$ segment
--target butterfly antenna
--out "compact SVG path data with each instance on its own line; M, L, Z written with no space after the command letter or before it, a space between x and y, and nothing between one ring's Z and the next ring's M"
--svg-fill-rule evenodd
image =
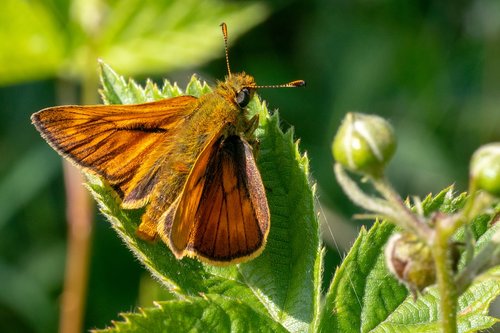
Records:
M224 40L225 50L226 63L227 65L228 76L231 77L231 72L229 63L228 46L228 39L227 26L224 22L219 26L221 26Z
M303 80L296 80L285 84L275 85L258 85L250 86L247 88L276 88L297 87L301 87L306 85L305 81ZM231 72L229 63L228 44L228 36L227 27L226 23L222 22L220 26L221 26L224 40L225 50L226 64L227 66L228 76L231 77Z
M306 82L303 80L296 80L288 83L276 85L259 85L251 86L251 88L257 88L255 89L262 88L287 88L292 87L290 88L298 87L302 87L306 85Z

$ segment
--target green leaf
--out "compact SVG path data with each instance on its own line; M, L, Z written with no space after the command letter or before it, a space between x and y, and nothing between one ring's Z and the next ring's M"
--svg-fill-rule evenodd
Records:
M88 185L99 204L101 210L111 222L114 228L140 261L151 271L153 275L180 299L201 294L217 294L233 299L245 299L245 305L257 312L266 314L274 322L292 332L307 331L318 313L319 301L320 270L322 255L320 246L318 222L314 208L314 194L308 180L308 159L299 152L297 143L293 141L293 131L283 133L279 127L278 115L269 116L267 108L256 96L249 105L250 113L259 113L261 123L256 135L260 141L257 162L265 186L271 214L271 227L265 250L258 258L246 263L224 267L205 265L194 259L177 260L165 244L145 242L136 237L135 231L139 223L142 210L122 210L115 193L97 177L89 177ZM151 84L139 89L132 81L127 82L106 65L101 64L102 92L105 101L115 103L135 103L149 96L161 95L165 98L175 95L180 89L167 81L161 90ZM187 89L193 95L208 93L209 87L193 77Z
M0 85L47 77L83 78L93 67L96 59L101 58L112 64L122 72L132 75L163 72L175 69L193 67L223 55L223 43L219 25L224 19L230 28L231 42L245 31L263 21L269 14L269 7L262 2L243 2L233 3L214 0L125 0L121 1L107 0L98 1L78 0L34 0L30 1L2 0L0 4L0 21L7 23L0 26L0 49L9 51L0 52Z
M416 301L409 297L382 322L370 332L374 333L383 332L396 332L421 333L440 332L440 326L438 314L439 297L436 287L425 290L425 294ZM458 329L459 332L476 332L479 330L489 328L498 321L488 315L488 310L491 303L500 293L500 279L492 277L478 282L473 285L459 298ZM498 269L494 270L498 273Z
M386 269L384 254L385 243L395 230L394 226L387 222L376 222L368 232L362 229L355 243L336 273L325 298L325 305L320 315L318 331L323 332L435 332L439 331L437 291L435 287L424 290L424 294L416 302L403 285L399 284ZM491 301L500 294L500 281L494 273L490 277L483 277L470 287L459 299L458 327L460 332L471 332L490 327L497 321L488 315L488 309ZM454 211L463 204L464 195L453 196L451 187L432 197L428 197L422 202L424 211L428 213L438 210ZM476 233L483 231L482 235L477 235L476 253L494 233L494 228L487 229L477 227ZM480 218L477 223L485 224Z
M157 302L155 308L142 309L140 313L132 313L122 314L124 322L115 322L115 327L96 331L104 333L119 333L132 332L136 333L165 332L239 332L243 333L276 332L288 332L271 319L267 314L256 311L239 300L222 296L210 294L202 297L189 297L181 301Z
M186 94L194 96L199 97L204 94L211 92L211 88L205 83L207 82L201 82L198 80L196 75L192 75L191 79L186 88Z
M386 221L382 223L376 222L369 231L362 229L356 241L341 265L337 270L326 296L325 305L321 312L319 328L319 332L367 332L385 319L408 295L406 288L398 283L386 270L383 249L385 244L396 227Z
M0 21L4 23L0 25L0 49L4 50L0 54L0 84L5 84L40 78L54 75L61 65L64 59L64 36L54 17L55 13L51 11L39 1L2 0L0 4Z

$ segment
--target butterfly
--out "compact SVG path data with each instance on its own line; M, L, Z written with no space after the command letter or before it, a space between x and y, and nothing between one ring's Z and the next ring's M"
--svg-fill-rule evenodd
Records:
M61 106L44 109L32 115L32 122L43 138L61 155L85 172L102 177L118 193L123 209L146 207L136 234L144 240L154 240L159 237L169 247L176 258L195 257L204 262L215 265L224 265L243 262L258 256L264 249L270 226L270 214L264 186L255 159L255 148L258 143L254 133L258 125L258 115L249 118L247 106L258 87L298 87L306 84L301 80L274 86L257 86L253 77L243 72L232 74L229 66L226 23L222 25L228 74L224 81L218 82L212 92L199 97L181 96L140 104L125 105Z

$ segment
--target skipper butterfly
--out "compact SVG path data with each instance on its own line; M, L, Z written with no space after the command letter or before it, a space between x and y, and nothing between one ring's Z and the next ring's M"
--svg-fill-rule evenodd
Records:
M198 98L191 96L181 96L147 103L131 105L60 106L42 110L32 115L32 122L45 140L62 156L84 171L104 178L120 196L122 209L133 209L147 206L136 233L144 240L153 240L159 236L169 247L178 259L188 256L215 265L244 262L258 256L264 249L270 226L270 214L263 183L253 154L257 143L254 133L258 125L258 115L248 118L247 106L258 87L298 87L306 84L301 80L274 86L258 86L252 76L244 73L231 73L228 59L227 26L222 24L228 74L224 82L218 82L213 91Z

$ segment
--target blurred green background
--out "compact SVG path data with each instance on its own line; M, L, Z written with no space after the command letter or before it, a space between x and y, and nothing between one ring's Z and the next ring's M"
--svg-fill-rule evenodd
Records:
M163 78L175 79L182 87L194 72L210 82L223 78L226 73L220 23L225 20L229 27L230 57L233 72L244 70L254 76L259 84L275 84L297 79L307 80L307 88L294 90L272 89L259 91L272 109L279 108L284 128L293 127L311 161L312 176L318 182L318 199L322 206L321 219L330 223L323 233L326 243L335 248L327 253L325 276L326 283L364 221L350 221L350 216L358 211L343 195L333 177L330 143L340 120L348 110L381 115L393 122L400 144L387 173L403 196L433 194L453 183L459 192L467 189L468 158L479 145L500 139L500 19L500 0L419 1L375 0L344 1L324 0L297 1L93 0L1 0L0 5L0 332L53 332L57 330L59 301L62 288L66 243L65 202L61 160L38 135L28 119L32 113L45 107L81 101L81 89L94 82L97 71L96 57L102 58L117 71L142 83L149 77L161 83ZM151 297L144 296L151 287L145 271L125 248L103 217L96 213L84 328L102 328L118 317L118 312L134 310L138 304L151 305Z

